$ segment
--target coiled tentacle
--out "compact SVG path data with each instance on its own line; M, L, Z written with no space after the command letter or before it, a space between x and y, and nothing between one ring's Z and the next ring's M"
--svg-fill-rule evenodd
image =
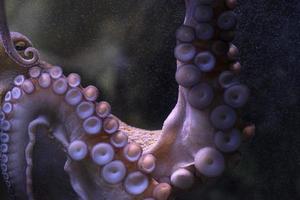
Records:
M7 22L5 12L5 5L4 0L0 0L0 33L1 41L6 51L6 52L14 62L16 62L19 66L30 67L38 64L39 60L38 50L32 47L29 47L25 49L24 53L26 57L32 57L28 59L23 58L16 50L12 42L9 30L7 24Z

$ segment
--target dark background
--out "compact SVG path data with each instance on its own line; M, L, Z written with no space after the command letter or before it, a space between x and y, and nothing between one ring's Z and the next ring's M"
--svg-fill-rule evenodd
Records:
M110 102L114 113L129 124L144 128L159 129L167 115L175 104L177 97L177 86L174 77L176 67L173 51L175 44L174 32L184 19L184 0L100 0L96 1L56 0L32 1L10 1L7 5L10 29L26 34L41 52L44 59L52 63L62 65L66 73L76 72L82 75L83 85L94 84L101 90L101 98ZM300 116L299 103L300 93L300 0L239 0L239 6L236 10L239 20L235 44L240 48L242 68L241 79L250 87L252 94L249 104L245 110L245 119L254 122L257 128L256 136L242 148L242 161L236 169L228 172L215 184L209 186L203 190L196 190L182 195L177 199L226 200L300 200Z

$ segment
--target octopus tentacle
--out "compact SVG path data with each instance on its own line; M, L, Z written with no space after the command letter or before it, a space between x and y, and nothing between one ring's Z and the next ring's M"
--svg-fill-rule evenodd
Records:
M60 67L55 66L48 69L33 67L25 77L16 76L14 83L15 87L6 93L12 96L5 98L2 107L2 120L1 127L4 132L1 137L2 156L9 158L2 163L5 168L4 172L8 175L6 181L13 189L16 197L21 199L26 196L30 199L34 199L31 176L33 163L32 154L35 143L35 134L45 133L60 142L69 156L65 171L69 172L74 189L82 199L96 199L104 192L108 193L113 185L118 186L120 192L124 193L122 198L126 199L148 197L155 195L161 195L166 192L166 188L162 191L156 187L161 187L150 175L155 169L155 157L150 154L142 154L143 150L140 145L128 141L128 135L119 129L119 120L110 114L110 107L108 103L102 101L98 103L94 101L99 93L93 85L83 89L80 85L74 83L75 75L79 81L79 75L71 74L65 78ZM81 185L87 177L82 178L73 170L78 170L76 165L92 173L89 185L100 189L98 193L86 192L91 189ZM41 126L46 126L46 129L41 129ZM60 72L53 75L53 71Z
M238 58L238 50L232 43L237 19L232 10L236 5L236 0L186 0L186 14L184 23L176 32L177 45L174 50L174 55L177 60L176 80L179 85L178 94L178 102L164 123L162 130L156 131L148 131L132 127L124 123L112 114L110 104L104 101L97 102L99 91L95 86L82 87L80 75L73 73L65 76L61 67L39 62L37 57L24 61L9 50L12 48L5 17L0 22L2 41L8 53L20 66L29 66L27 73L16 76L13 82L14 86L7 92L3 99L0 116L1 124L1 166L4 179L9 189L16 199L34 199L34 190L32 183L33 150L36 140L36 134L44 134L59 142L68 156L65 165L65 171L69 174L71 185L80 198L84 200L103 199L146 199L167 200L176 189L185 190L205 181L222 174L226 168L232 166L234 162L231 158L238 154L238 149L243 139L254 133L254 126L250 126L241 131L244 126L240 118L240 108L246 104L250 94L249 89L238 80L237 76L241 68ZM0 9L5 6L1 0Z
M0 34L1 40L6 51L6 52L14 62L21 66L28 67L34 66L34 65L38 64L39 60L39 54L36 48L30 47L26 48L24 52L25 57L32 57L28 59L23 58L16 50L12 42L9 30L7 24L7 22L5 12L5 5L4 0L0 0Z
M238 49L231 43L234 35L234 29L238 21L232 10L236 5L236 1L228 0L217 1L211 0L186 0L186 14L184 24L178 28L176 33L177 43L174 52L177 62L177 71L175 77L179 87L178 103L164 123L161 136L157 143L148 152L154 155L157 159L157 165L153 176L159 180L165 180L177 189L187 189L193 187L199 178L203 181L209 178L221 175L227 166L231 166L230 157L236 154L241 143L242 134L239 130L242 126L238 109L245 105L249 96L249 91L247 87L239 82L237 77L240 67L237 61L238 55Z

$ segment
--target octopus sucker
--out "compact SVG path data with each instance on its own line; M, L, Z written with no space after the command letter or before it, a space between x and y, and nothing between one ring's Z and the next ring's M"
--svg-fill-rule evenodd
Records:
M246 105L250 92L246 85L240 83L238 76L241 66L238 60L238 48L232 44L237 18L232 10L236 7L236 0L186 0L186 14L184 22L175 33L177 42L174 48L174 56L177 60L177 67L175 78L179 86L177 103L163 124L162 130L152 131L136 128L126 124L112 114L112 108L108 102L101 100L101 92L93 85L81 86L81 76L75 73L64 74L63 67L47 63L39 59L38 54L26 37L19 34L12 35L30 45L21 52L17 52L13 46L3 12L0 23L2 43L8 57L17 64L19 68L25 67L25 71L14 76L10 87L5 85L7 89L2 96L0 118L1 163L2 175L13 199L36 199L32 176L34 163L32 156L38 135L43 134L59 143L67 157L64 169L70 177L70 184L80 200L104 199L129 200L135 199L162 200L172 199L178 191L189 190L221 175L228 166L233 166L237 159L231 159L232 155L239 155L238 149L244 139L254 135L254 126L242 127L240 108ZM0 1L0 8L4 12L4 2ZM33 58L27 59L30 51Z

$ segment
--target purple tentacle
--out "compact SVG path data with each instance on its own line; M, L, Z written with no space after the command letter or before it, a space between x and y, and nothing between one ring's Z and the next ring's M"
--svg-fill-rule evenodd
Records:
M23 58L15 49L12 41L7 23L5 11L5 5L4 0L0 0L0 37L7 54L8 54L11 59L19 65L25 67L31 67L38 64L39 62L39 57L37 49L36 49L32 47L28 47L24 52L25 56L27 57L31 56L31 58L27 59Z

